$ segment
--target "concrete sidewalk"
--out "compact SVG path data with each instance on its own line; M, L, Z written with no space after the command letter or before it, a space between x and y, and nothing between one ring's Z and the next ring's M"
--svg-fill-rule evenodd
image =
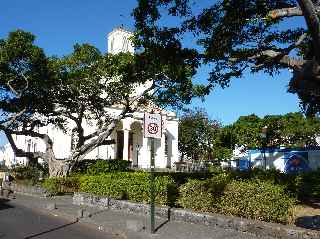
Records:
M253 239L258 237L255 235L201 225L166 220L162 218L156 218L156 234L150 234L150 228L149 217L139 215L124 213L120 211L90 207L79 206L72 204L72 196L60 196L49 198L34 197L32 196L16 195L16 199L11 199L16 203L23 206L43 211L52 215L73 219L79 218L80 222L88 223L95 226L98 229L110 233L110 232L122 239L139 239L152 238L175 239L244 239ZM272 239L269 237L262 237L268 239L266 238Z

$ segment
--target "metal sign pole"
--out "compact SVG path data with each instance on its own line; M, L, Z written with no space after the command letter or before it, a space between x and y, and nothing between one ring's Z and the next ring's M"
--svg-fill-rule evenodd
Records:
M150 212L151 232L152 234L155 233L155 177L154 172L155 168L154 149L154 138L151 138L151 161L150 170L151 168L150 177Z
M162 135L162 121L161 114L159 114L149 113L145 112L144 117L144 137L149 138L150 138L151 142L151 152L150 173L150 220L151 234L155 233L155 144L154 140L157 139L161 139Z

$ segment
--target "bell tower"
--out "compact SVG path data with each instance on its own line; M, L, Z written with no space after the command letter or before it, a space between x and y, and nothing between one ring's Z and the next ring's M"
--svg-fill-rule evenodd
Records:
M116 28L111 32L108 35L108 53L115 54L117 54L121 52L127 52L134 53L134 48L132 43L129 38L133 36L133 33L126 30L121 26Z

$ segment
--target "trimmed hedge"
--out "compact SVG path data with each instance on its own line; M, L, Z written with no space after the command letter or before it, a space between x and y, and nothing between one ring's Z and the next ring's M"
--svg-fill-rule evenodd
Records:
M192 179L186 183L179 187L179 193L178 204L184 208L192 209L197 211L210 212L217 212L217 203L223 191L230 179L227 174L222 174L211 177L211 178L206 180L202 180Z
M112 172L123 172L130 171L130 167L131 163L130 161L117 159L109 160L98 159L96 160L84 160L79 162L78 161L73 170L73 174L77 175L78 174L98 175L107 173Z
M269 182L275 185L280 185L286 188L288 194L292 196L297 198L302 201L306 199L315 198L320 198L320 169L313 171L305 173L295 174L286 174L274 169L268 170L255 169L245 172L229 172L231 178L238 180L257 180Z
M284 223L291 219L292 210L296 202L295 198L303 194L317 196L319 191L320 179L319 171L301 175L286 175L276 171L270 171L264 172L256 170L255 171L244 173L242 172L234 173L225 172L214 174L156 173L156 203L160 205L177 206L198 211L219 213L273 222L279 222ZM58 178L51 178L46 180L42 185L48 190L53 193L63 193L75 191L81 191L101 196L105 196L117 199L121 199L144 203L149 203L150 187L150 173L144 172L114 172L94 176L90 175L85 175L76 177ZM180 190L178 195L177 188Z
M227 185L219 202L218 211L222 213L264 221L286 223L292 215L296 200L287 194L285 187L279 185L275 185L269 182L257 181L237 181L233 180Z
M132 201L136 202L149 203L150 187L150 174L145 172L119 172L117 173L110 173L102 175L96 176L85 176L81 177L80 191L102 196L107 196L116 199L123 199ZM171 177L167 176L163 176L159 177L155 177L155 189L156 195L155 202L159 205L172 205L175 200L175 188L174 181Z
M78 177L59 177L55 178L51 178L45 179L43 183L42 182L42 187L43 187L49 192L54 195L58 194L62 194L76 192L79 190L80 186L80 178Z
M243 181L231 180L228 176L222 174L208 180L191 180L179 188L180 195L178 201L179 204L184 208L190 208L194 210L208 212L215 212L225 214L272 222L279 222L284 223L289 221L296 201L286 193L285 186L275 185L269 182L257 181L259 180Z

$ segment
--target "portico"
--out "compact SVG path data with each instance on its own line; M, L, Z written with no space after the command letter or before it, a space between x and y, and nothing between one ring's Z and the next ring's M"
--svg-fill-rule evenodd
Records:
M146 168L150 166L150 146L147 138L143 137L143 119L127 118L119 123L116 129L116 134L114 134L116 143L115 148L116 153L115 158L119 158L125 160L131 161L133 167ZM167 129L164 129L162 133L161 140L155 140L155 151L156 167L166 168L167 167L171 167L171 155L168 154L168 136Z

